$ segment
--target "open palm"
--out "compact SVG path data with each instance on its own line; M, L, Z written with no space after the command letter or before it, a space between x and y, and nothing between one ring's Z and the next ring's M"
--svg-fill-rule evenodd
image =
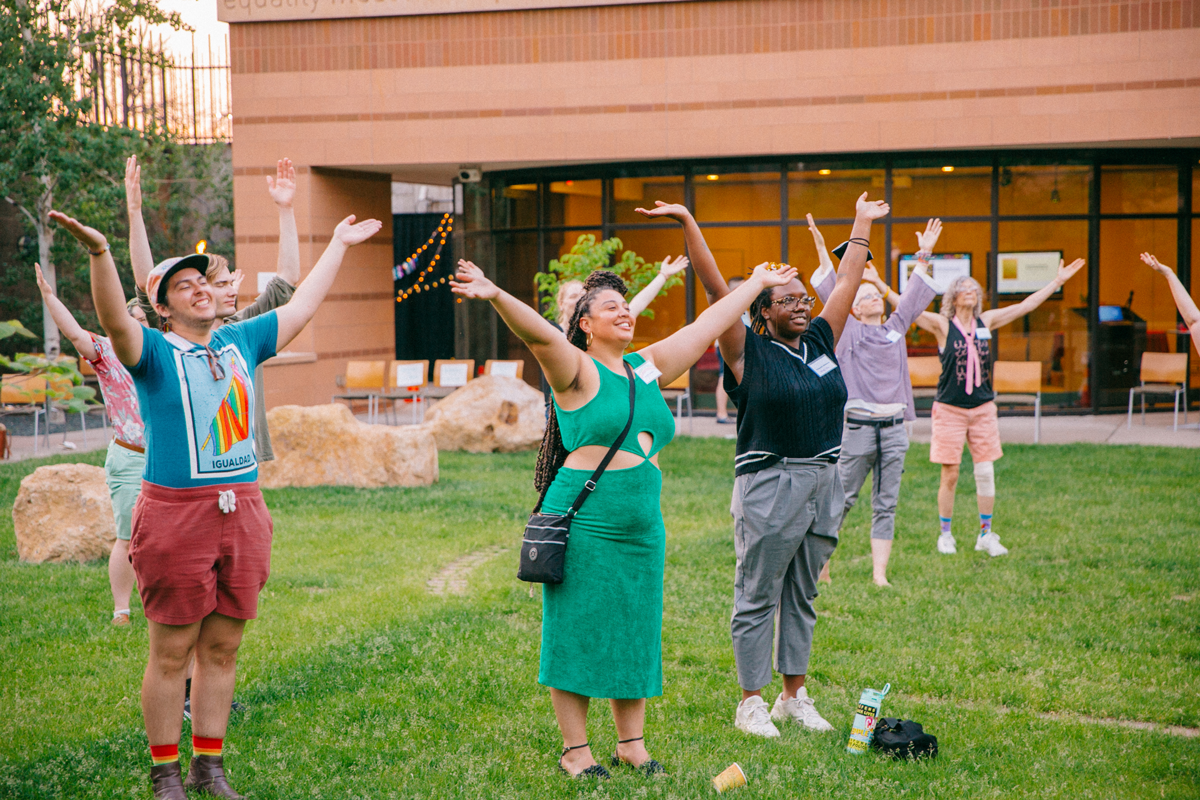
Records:
M347 246L354 246L366 240L380 231L383 223L374 219L369 219L355 224L355 215L351 215L338 224L333 236Z

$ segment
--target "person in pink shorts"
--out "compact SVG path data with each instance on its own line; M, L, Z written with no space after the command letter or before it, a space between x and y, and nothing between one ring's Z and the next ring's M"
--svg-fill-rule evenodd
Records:
M993 353L991 332L1031 313L1086 264L1081 258L1066 266L1061 263L1055 278L1046 286L1014 305L982 311L983 291L979 283L967 275L954 278L944 292L940 314L925 312L918 319L918 325L936 335L942 367L932 414L931 462L942 465L938 499L940 530L936 548L942 554L955 554L957 545L951 529L955 494L964 443L970 448L974 466L980 524L975 549L994 557L1009 553L991 527L995 498L994 462L1002 456L992 378Z

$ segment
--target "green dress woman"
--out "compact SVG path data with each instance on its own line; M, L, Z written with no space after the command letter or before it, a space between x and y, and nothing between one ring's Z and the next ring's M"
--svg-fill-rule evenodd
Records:
M736 323L760 291L794 279L795 271L760 265L744 284L673 335L634 354L625 353L633 337L634 318L625 299L625 286L615 274L601 270L589 276L565 334L532 308L496 287L475 264L461 260L452 291L464 297L489 300L507 325L532 350L554 392L554 401L539 459L535 486L545 493L543 511L563 514L619 434L629 416L629 388L624 362L635 370L636 404L632 429L573 523L562 585L544 587L542 648L539 681L548 686L565 746L558 765L571 776L608 778L609 772L595 761L586 738L586 718L590 697L609 698L619 741L611 765L628 765L649 776L663 769L646 751L643 736L646 698L662 694L661 634L665 537L660 504L662 480L656 455L674 435L674 422L659 390L691 368L718 335Z

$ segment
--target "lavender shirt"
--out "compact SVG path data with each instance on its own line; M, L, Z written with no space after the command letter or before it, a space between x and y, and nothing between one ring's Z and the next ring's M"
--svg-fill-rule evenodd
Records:
M905 420L916 420L911 381L908 368L905 335L910 327L939 292L932 280L922 273L921 280L909 280L899 305L881 326L863 324L852 315L848 317L836 349L836 355L848 392L848 409L856 399L877 405L903 404ZM836 283L836 273L826 266L812 275L812 287L822 302L826 302Z

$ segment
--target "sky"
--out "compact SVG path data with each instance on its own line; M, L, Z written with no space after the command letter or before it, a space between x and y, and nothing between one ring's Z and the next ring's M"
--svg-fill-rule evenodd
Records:
M212 36L214 49L228 33L228 24L217 20L217 0L159 0L158 4L164 11L174 11L180 13L186 23L196 30L196 49L205 49L205 36ZM187 32L175 32L169 41L168 48L176 53L191 53L191 34Z

